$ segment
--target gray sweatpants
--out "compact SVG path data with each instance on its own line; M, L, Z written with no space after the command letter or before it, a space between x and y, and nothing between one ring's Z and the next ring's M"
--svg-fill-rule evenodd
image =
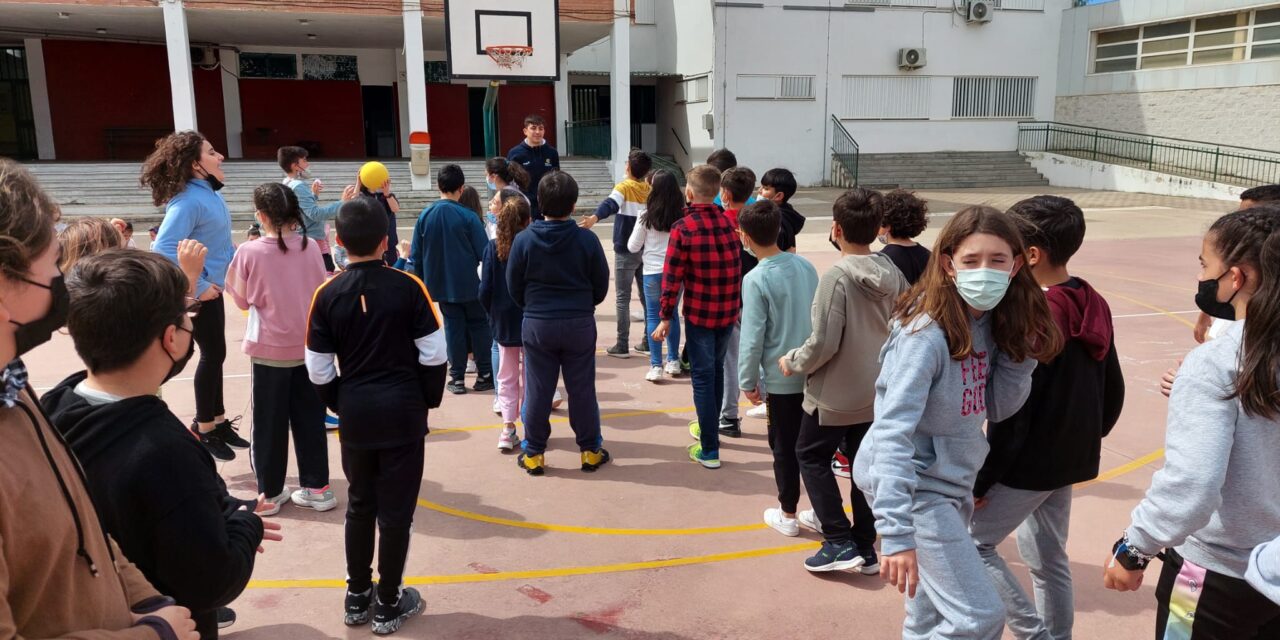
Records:
M919 583L915 598L906 598L906 617L903 630L903 640L999 640L1003 629L1005 616L1004 607L969 534L967 525L973 513L972 502L925 491L916 493L913 512Z
M615 251L615 258L614 271L615 281L617 344L629 349L630 301L632 294L633 285L642 271L642 253L623 253ZM643 285L639 285L636 289L643 309L645 303ZM644 324L641 324L643 334Z
M1005 605L1009 629L1021 640L1071 640L1074 610L1072 577L1065 547L1068 534L1072 490L1070 486L1054 491L1027 491L996 484L985 495L990 500L984 508L975 512L970 529L974 542ZM997 550L997 546L1016 529L1019 553L1030 570L1035 599L1033 605L1017 579Z

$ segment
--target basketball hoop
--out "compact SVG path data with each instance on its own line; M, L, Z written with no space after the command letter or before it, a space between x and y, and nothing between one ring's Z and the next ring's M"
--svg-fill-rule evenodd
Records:
M507 69L512 69L518 67L522 67L524 59L531 55L534 47L528 46L504 45L485 47L485 51L494 62L501 67Z

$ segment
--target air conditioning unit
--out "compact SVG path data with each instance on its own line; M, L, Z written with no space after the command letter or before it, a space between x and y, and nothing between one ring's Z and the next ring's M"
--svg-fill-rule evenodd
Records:
M986 23L992 21L992 12L996 3L989 0L969 0L967 4L967 11L966 20L970 23Z
M926 66L926 49L922 48L908 47L899 49L898 64L899 68L906 69L917 69Z
M201 68L212 68L217 66L218 62L213 47L191 47L190 51L191 61L192 65Z

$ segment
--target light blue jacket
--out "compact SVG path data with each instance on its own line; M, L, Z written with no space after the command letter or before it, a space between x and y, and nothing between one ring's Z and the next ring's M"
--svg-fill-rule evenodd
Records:
M310 185L299 179L286 177L281 182L294 191L304 218L305 227L304 232L307 237L317 240L325 240L324 222L335 218L343 202L339 200L323 206L319 205L317 198L311 190Z
M235 252L231 234L231 217L227 206L221 195L213 190L206 179L195 179L188 181L186 188L167 203L165 215L152 247L153 251L177 263L177 248L180 240L193 239L203 244L208 250L204 268L197 283L196 292L198 298L212 285L224 287L228 266Z
M753 390L758 387L760 368L764 370L765 386L771 394L800 394L804 391L805 375L784 377L778 368L777 361L791 350L804 344L812 330L811 309L818 284L817 270L805 259L792 253L783 252L764 259L744 278L742 298L743 303L738 376L740 389Z

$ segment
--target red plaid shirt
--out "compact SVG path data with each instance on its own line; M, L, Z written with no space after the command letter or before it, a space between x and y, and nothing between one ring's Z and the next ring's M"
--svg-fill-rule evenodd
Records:
M739 317L741 298L741 244L734 226L720 208L712 204L694 204L686 207L686 215L672 226L666 260L660 306L660 317L668 321L672 318L677 300L683 289L685 318L693 325L710 329L718 329L733 325Z

